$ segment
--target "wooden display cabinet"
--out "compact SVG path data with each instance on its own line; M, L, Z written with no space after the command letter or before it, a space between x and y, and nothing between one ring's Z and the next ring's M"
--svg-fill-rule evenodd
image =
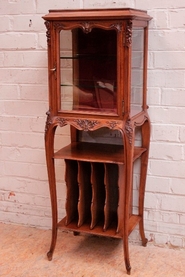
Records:
M148 243L144 233L143 216L145 185L147 170L150 134L150 122L147 110L147 58L148 36L148 23L151 18L145 10L127 9L77 10L50 10L48 14L43 17L47 30L48 56L49 102L45 132L45 144L52 212L52 237L50 249L47 255L51 261L56 242L58 228L73 231L75 235L81 232L98 235L123 239L124 256L127 273L130 274L131 270L129 255L128 238L133 229L139 224L139 229L143 246ZM55 159L64 159L65 163L66 201L66 217L58 221L55 168ZM55 153L54 148L55 131L57 126L62 126L70 125L71 143ZM137 212L133 212L133 168L136 160L140 160L140 168L138 186L138 207ZM137 140L136 130L140 131L140 145Z

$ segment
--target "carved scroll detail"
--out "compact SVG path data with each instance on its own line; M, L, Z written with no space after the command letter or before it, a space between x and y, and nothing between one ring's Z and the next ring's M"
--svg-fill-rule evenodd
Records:
M47 117L45 127L45 134L46 134L50 126L53 122L50 114L50 110L49 109L46 113Z
M54 26L55 29L63 29L64 27L64 25L60 22L54 22L53 26Z
M133 128L130 120L127 120L125 126L125 131L128 138L130 145L132 143L133 135Z
M127 21L125 33L125 46L130 47L132 43L132 20L128 20L130 21Z
M63 118L57 117L55 120L57 124L61 127L65 126L66 124L67 126L67 120Z
M109 27L117 29L118 32L121 32L122 28L122 23L117 23L113 24Z
M86 120L76 119L78 120L74 120L74 121L77 125L78 126L83 130L86 131L93 130L95 126L100 122L96 121Z
M47 31L46 30L47 43L49 46L51 43L51 37L50 26L50 22L49 21L45 21L45 24Z
M134 122L135 127L136 126L140 126L144 124L146 120L147 122L148 118L145 114L144 117L139 120L141 121L137 122Z

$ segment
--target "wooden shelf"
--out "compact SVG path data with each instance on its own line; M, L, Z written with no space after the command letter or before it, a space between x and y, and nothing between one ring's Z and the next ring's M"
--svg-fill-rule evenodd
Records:
M124 164L124 150L123 146L119 145L100 144L96 143L76 142L72 143L56 152L54 155L55 160L56 159L65 159L83 161L99 162L108 163ZM145 148L135 147L134 151L134 155L133 159L134 161L142 155L146 150Z
M86 233L94 235L110 237L117 238L123 238L123 234L121 233L116 233L116 223L113 222L105 232L103 229L103 222L97 225L92 229L90 229L90 224L87 220L81 227L78 227L78 221L76 220L72 221L71 223L66 226L66 217L65 217L58 223L58 227L62 229L63 230L69 231ZM141 217L137 215L131 215L130 219L129 220L129 225L128 227L129 231L129 235L135 227L139 222L141 219Z

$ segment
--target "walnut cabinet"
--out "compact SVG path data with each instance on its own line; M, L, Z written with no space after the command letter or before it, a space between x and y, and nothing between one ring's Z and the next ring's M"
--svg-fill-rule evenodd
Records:
M144 233L143 214L145 187L148 160L150 133L150 122L147 110L147 69L148 23L151 18L146 11L126 8L127 9L75 10L50 10L48 14L43 17L47 29L48 59L49 109L47 116L45 131L45 145L48 175L51 199L52 215L52 236L50 249L48 253L48 260L52 259L57 237L58 228L72 231L76 234L85 233L122 239L125 264L127 273L130 274L131 270L129 255L128 236L138 224L143 247L148 243ZM58 217L57 204L55 159L63 159L65 163L66 205L66 215L63 219ZM63 127L68 125L70 129L71 143L65 147L61 140L61 150L54 151L55 132L57 127ZM134 166L139 163L138 170L134 174ZM138 194L132 193L137 186Z

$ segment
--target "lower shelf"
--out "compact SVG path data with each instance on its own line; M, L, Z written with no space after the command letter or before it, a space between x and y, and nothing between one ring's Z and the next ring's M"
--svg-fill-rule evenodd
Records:
M106 231L103 231L103 223L95 226L93 229L90 229L90 225L89 222L84 223L81 227L78 227L77 224L77 220L72 222L66 226L66 217L64 217L58 224L58 228L65 230L76 232L88 233L89 234L101 236L119 238L123 238L123 235L120 233L116 233L117 224L112 223ZM131 215L128 226L129 234L130 234L141 219L141 217L137 215Z

